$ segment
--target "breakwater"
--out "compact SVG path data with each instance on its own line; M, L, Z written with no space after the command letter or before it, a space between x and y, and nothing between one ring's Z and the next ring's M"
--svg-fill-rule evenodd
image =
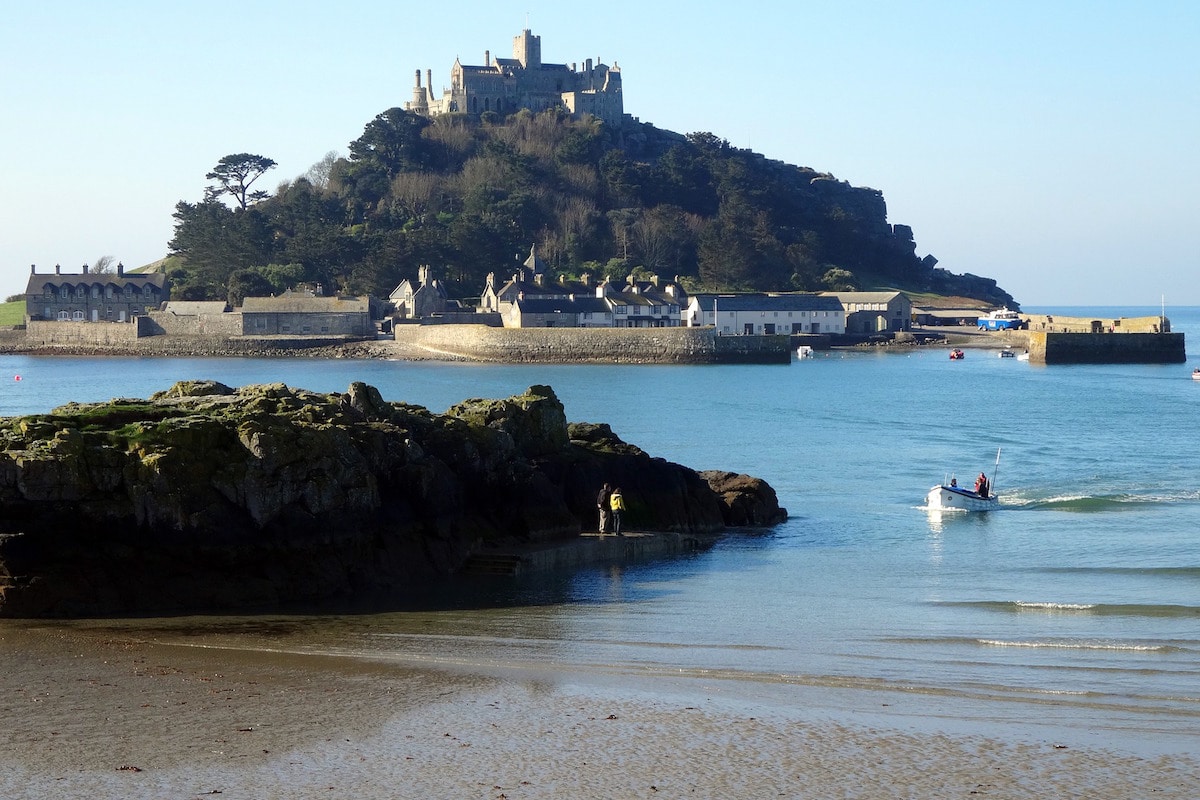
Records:
M712 327L688 328L497 328L475 325L434 325L430 326L399 326L395 332L395 341L401 354L407 357L443 358L504 363L629 363L682 364L735 363L790 363L791 348L788 336L718 336Z
M1092 333L1048 332L1030 330L1028 334L1028 345L1031 362L1048 364L1125 363L1183 363L1186 359L1184 333Z

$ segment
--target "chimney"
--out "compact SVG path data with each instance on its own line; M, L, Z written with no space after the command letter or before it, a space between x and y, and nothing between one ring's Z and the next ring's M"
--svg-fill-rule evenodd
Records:
M490 50L485 50L485 66L491 67Z
M590 286L591 277L590 274L586 272L580 275L580 282L584 287Z
M429 92L432 97L433 92L432 77L432 70L427 67L426 74L426 84Z
M534 282L537 287L542 287L544 283L544 275L541 273L535 273L534 278Z
M116 269L116 274L119 276L123 276L124 272L124 266L122 262L118 262Z
M656 288L659 287L659 276L656 274L652 274L650 280L651 282Z
M415 88L421 88L421 73L418 68L415 72Z
M89 265L85 263L85 264L82 265L82 274L89 274Z
M55 274L61 274L61 267L58 263L55 266Z
M35 275L36 273L36 264L31 264L31 275Z

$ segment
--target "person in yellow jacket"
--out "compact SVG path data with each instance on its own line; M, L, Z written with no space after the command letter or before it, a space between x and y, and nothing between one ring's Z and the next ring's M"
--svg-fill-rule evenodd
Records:
M622 516L625 509L626 508L620 488L616 487L612 491L610 498L610 506L612 513L612 520L614 533L618 536L623 536L622 531Z

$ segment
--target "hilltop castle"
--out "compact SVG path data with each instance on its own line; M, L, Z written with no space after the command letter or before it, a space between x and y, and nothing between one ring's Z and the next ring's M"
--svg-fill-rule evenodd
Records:
M438 98L434 96L431 70L426 70L426 86L422 86L420 69L416 71L413 100L405 105L406 111L427 116L456 112L480 113L494 111L503 115L526 109L536 112L560 106L573 114L591 114L611 125L618 125L624 117L620 68L615 63L611 66L586 58L580 71L575 65L542 63L540 38L526 28L513 42L513 57L492 59L490 51L485 51L484 65L464 65L456 58L451 70L451 86Z

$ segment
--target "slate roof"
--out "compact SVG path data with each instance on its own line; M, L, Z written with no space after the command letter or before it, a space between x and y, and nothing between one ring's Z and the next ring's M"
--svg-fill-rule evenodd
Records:
M113 273L35 273L30 275L27 285L26 294L43 294L47 286L58 289L65 285L73 287L81 285L91 286L98 284L102 286L112 286L121 289L128 285L140 288L150 285L162 290L167 282L167 276L163 273L127 273L120 275Z
M693 294L702 311L711 312L715 299L717 311L843 311L842 304L836 297L805 293L785 294Z
M369 313L369 301L367 297L317 297L300 293L286 293L276 297L244 297L242 308L242 313Z
M515 304L522 313L542 314L553 313L608 313L610 309L602 299L589 296L588 297L564 298L528 298L517 300Z

